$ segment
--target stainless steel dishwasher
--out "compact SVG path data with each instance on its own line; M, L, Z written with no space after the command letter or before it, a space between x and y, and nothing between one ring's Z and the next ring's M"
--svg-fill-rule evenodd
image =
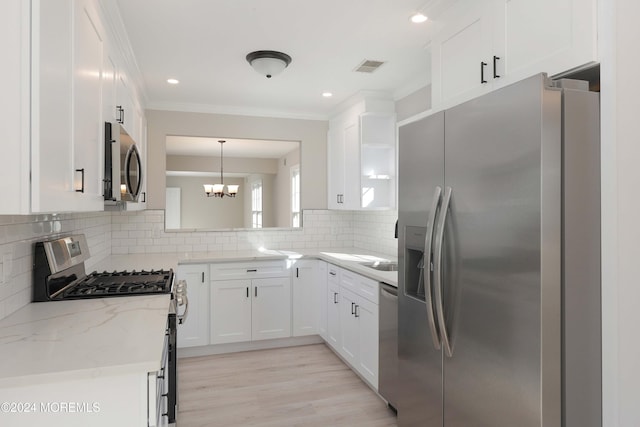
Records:
M397 408L396 403L397 396L398 366L398 307L397 288L385 283L380 283L379 294L379 393L389 404L394 410Z

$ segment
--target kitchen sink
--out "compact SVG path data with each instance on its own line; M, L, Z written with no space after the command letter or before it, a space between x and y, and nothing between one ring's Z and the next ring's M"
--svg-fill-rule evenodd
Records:
M380 271L396 271L398 270L398 266L396 262L379 262L375 261L377 262L371 262L361 263L361 265Z

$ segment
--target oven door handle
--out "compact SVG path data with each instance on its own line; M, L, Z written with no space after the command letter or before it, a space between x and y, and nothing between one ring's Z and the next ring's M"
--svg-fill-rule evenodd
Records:
M180 306L184 305L185 308L183 313L182 314L177 316L178 322L178 324L184 324L188 316L188 308L189 304L188 297L185 295L178 297L178 306Z

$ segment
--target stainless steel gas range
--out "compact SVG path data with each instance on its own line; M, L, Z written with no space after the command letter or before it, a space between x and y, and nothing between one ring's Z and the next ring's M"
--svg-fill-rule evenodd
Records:
M72 235L46 241L36 242L34 252L34 267L33 302L72 300L111 297L131 297L143 295L164 294L171 294L171 303L167 322L166 357L163 362L162 372L169 373L161 378L166 382L167 392L161 394L165 401L161 402L158 417L163 418L162 423L175 423L177 407L177 324L185 322L188 311L187 289L184 280L174 285L174 275L172 270L94 272L86 274L84 262L90 257L85 235Z

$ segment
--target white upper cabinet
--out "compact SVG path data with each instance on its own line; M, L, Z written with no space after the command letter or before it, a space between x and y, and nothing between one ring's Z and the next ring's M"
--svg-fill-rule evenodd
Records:
M329 122L328 147L328 181L329 193L328 205L330 209L338 209L353 210L358 209L360 203L359 192L359 168L354 166L360 164L359 125L359 117L364 111L364 104L360 102Z
M35 212L49 212L73 210L80 198L74 187L74 150L72 126L73 102L73 2L61 0L47 1L32 1L32 19L30 25L32 42L31 55L31 83L30 104L31 110L30 139L24 143L31 148L31 202L30 211Z
M597 4L596 0L503 0L498 3L498 17L504 20L504 25L497 28L504 29L504 65L505 83L513 82L534 74L537 70L546 72L551 76L597 61L597 29L596 24Z
M118 78L117 73L118 68L116 59L113 50L105 49L103 60L103 73L102 88L103 110L103 121L108 122L117 122L119 115L116 107L117 103L117 82Z
M102 74L104 38L96 12L88 0L73 1L74 7L73 82L73 116L74 188L81 194L82 202L75 205L75 210L99 211L103 209L104 203L103 192L104 162L104 127L102 119Z
M32 3L32 16L30 27L32 40L31 59L31 82L30 105L31 109L30 140L23 142L31 149L31 195L30 212L94 211L103 210L102 188L103 168L102 155L103 128L101 122L101 80L104 37L93 4L87 0L73 2L66 0L34 1Z
M466 8L458 7L451 8L444 19L448 24L436 35L432 43L432 103L434 107L443 103L447 104L473 97L483 92L487 83L492 79L493 73L488 62L492 57L494 20L495 16L484 2L476 2Z
M541 72L552 76L593 63L598 60L597 53L596 0L486 0L482 1L462 0L451 7L441 18L444 25L434 38L431 45L432 61L432 106L437 110L449 107L495 89Z
M360 116L360 155L361 163L360 190L360 207L364 209L387 209L395 207L396 191L396 136L395 115L387 113L365 113Z
M330 120L328 136L328 209L354 210L377 209L390 209L395 207L395 173L396 129L393 101L359 101Z
M3 1L0 30L0 42L3 64L0 68L0 116L0 133L3 137L0 167L4 178L0 182L0 191L3 195L3 202L0 206L0 214L9 214L28 213L30 192L29 179L30 166L29 161L29 139L30 135L29 110L30 102L28 89L30 85L29 69L30 65L29 50L30 7L28 2L20 0Z
M122 40L107 33L105 24L104 5L95 0L9 0L3 5L0 32L4 63L0 75L0 88L3 95L0 106L3 118L0 130L5 138L0 166L5 177L0 185L6 201L0 208L0 214L20 214L58 212L100 211L104 209L103 190L104 166L104 120L110 120L117 97L117 77L122 71L118 69L115 44L109 44L109 40ZM137 91L131 91L128 96L135 108L131 110L136 132L141 134L144 121L143 111L135 95Z

